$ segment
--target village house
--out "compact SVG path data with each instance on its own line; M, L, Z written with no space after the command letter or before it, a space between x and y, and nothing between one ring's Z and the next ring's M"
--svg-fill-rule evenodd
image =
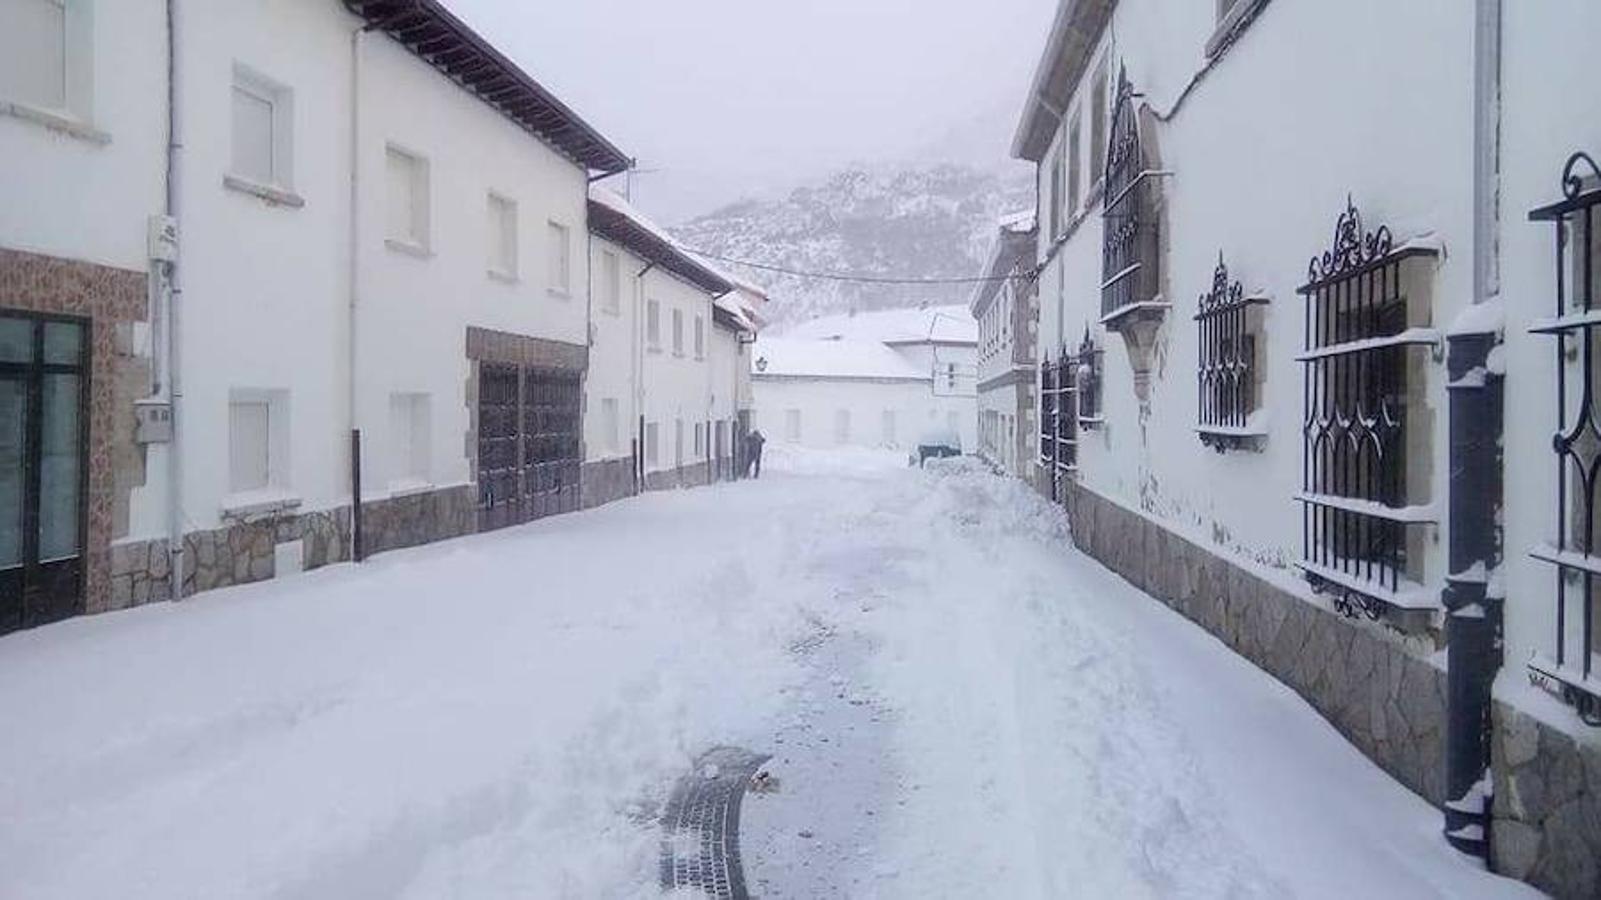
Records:
M593 369L586 391L589 452L588 495L595 504L644 489L691 486L738 476L735 448L742 444L750 409L747 353L766 296L759 289L737 281L679 247L668 234L615 193L598 186L591 190L589 217L593 279Z
M977 326L966 306L890 310L819 317L791 329L781 337L763 337L755 344L753 386L760 427L767 440L811 448L850 447L915 450L921 441L952 441L968 452L975 447L977 424L976 387Z
M1067 505L1076 543L1294 688L1378 765L1443 809L1446 840L1503 872L1565 897L1601 893L1601 832L1601 793L1564 773L1601 770L1595 529L1594 359L1588 350L1597 321L1598 95L1566 89L1590 82L1583 37L1601 28L1601 6L1574 0L1536 7L1519 4L1292 3L1240 0L1178 6L1158 0L1063 0L1028 94L1012 152L1038 166L1039 487ZM1502 406L1503 384L1514 382L1519 402Z
M0 586L0 631L171 597L170 572L181 571L183 594L284 575L377 552L527 521L633 493L633 457L646 458L644 475L689 484L732 472L739 423L750 418L746 353L766 298L672 249L593 241L591 184L631 166L627 155L436 0L303 0L273 5L181 3L172 22L160 5L22 0L0 11L0 308ZM655 436L654 454L635 452L647 434Z
M1036 374L1034 342L1036 238L1033 213L1009 216L999 226L983 277L976 288L969 308L980 329L977 353L977 390L979 414L977 453L1010 475L1030 479L1034 476L1036 431L1034 420Z

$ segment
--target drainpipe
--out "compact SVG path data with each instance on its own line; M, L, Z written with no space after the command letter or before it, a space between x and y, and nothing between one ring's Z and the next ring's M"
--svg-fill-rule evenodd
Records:
M358 331L360 303L359 261L361 244L360 190L359 183L361 141L360 109L363 37L370 26L363 25L352 30L351 39L350 109L348 127L349 145L347 282L348 286L347 321L347 421L350 435L351 523L351 554L353 562L361 562L365 556L361 489L361 432L359 427L357 378L359 351Z
M645 277L655 264L648 264L636 273L634 295L632 299L633 311L633 344L631 350L631 390L636 452L634 462L634 487L636 495L644 492L646 481L646 425L644 413L642 376L643 378L645 329L643 318L646 309L645 290Z
M1449 335L1447 356L1449 409L1448 554L1449 570L1442 598L1446 610L1447 672L1444 833L1452 847L1491 865L1492 782L1491 777L1491 687L1502 661L1502 600L1490 577L1501 565L1500 537L1497 527L1502 501L1503 378L1493 360L1500 338L1500 317L1477 308ZM1473 301L1476 306L1499 301L1497 256L1500 94L1501 0L1475 0L1474 80Z
M165 264L168 297L166 307L166 377L173 435L167 449L168 511L167 546L169 573L169 597L174 600L183 599L184 543L182 527L182 439L180 415L183 397L181 368L180 313L183 292L179 260L183 244L180 227L173 258ZM168 75L167 91L168 143L166 155L165 213L172 221L181 223L181 181L183 141L181 107L178 8L177 0L166 0Z

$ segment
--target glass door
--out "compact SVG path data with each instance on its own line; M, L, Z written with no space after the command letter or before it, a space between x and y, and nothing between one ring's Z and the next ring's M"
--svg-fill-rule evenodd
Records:
M88 325L79 320L0 312L0 633L51 621L77 613L82 607L84 520Z

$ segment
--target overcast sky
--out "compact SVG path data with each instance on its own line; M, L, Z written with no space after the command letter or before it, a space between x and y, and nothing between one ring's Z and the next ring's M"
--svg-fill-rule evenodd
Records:
M452 8L650 171L636 176L634 198L648 214L672 223L747 195L772 193L847 164L940 156L1002 164L1056 0L504 0L446 0Z

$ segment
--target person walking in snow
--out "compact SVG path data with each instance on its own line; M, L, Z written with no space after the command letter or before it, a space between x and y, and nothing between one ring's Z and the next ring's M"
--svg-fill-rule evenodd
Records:
M747 462L747 476L759 479L760 475L762 454L765 438L757 428L748 434L746 438Z

